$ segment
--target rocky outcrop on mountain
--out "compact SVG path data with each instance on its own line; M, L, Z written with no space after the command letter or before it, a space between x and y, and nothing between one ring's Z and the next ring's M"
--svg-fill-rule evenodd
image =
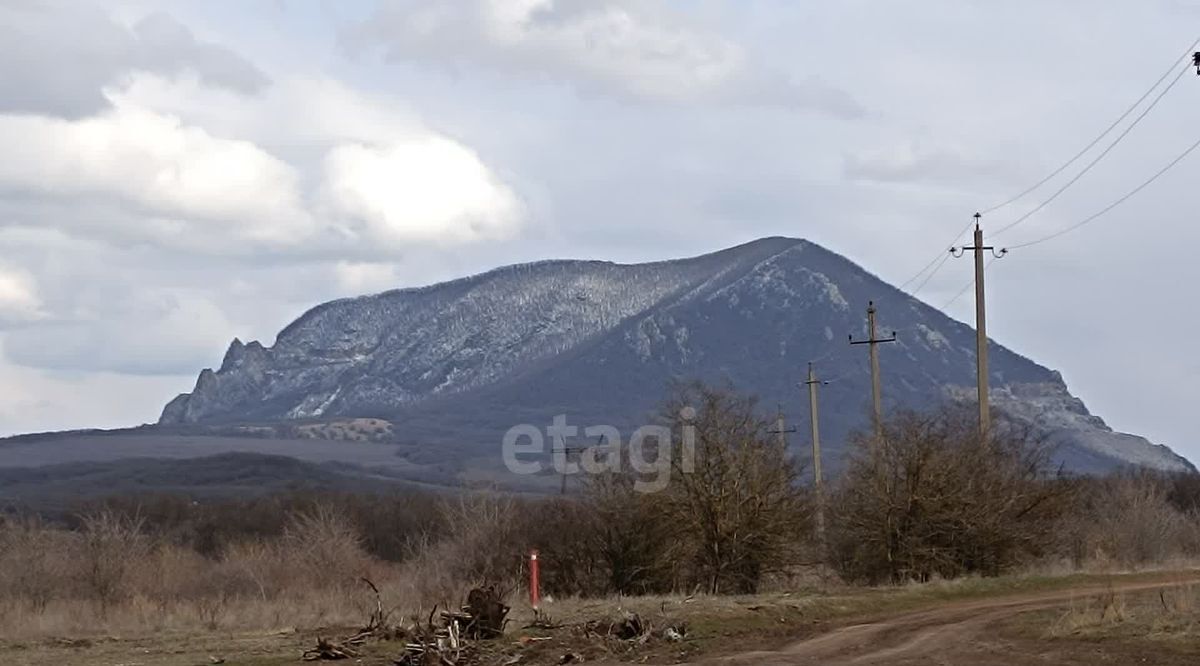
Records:
M974 331L885 283L846 259L804 240L769 238L701 257L636 265L591 261L553 261L508 267L448 283L331 302L314 308L282 331L272 346L234 341L218 371L203 370L192 393L177 397L163 410L162 424L266 423L304 419L381 416L396 424L397 437L459 459L498 460L502 434L516 423L549 424L558 413L579 424L609 424L629 429L650 419L671 380L685 378L730 381L772 405L796 406L797 421L803 413L796 383L810 359L831 383L822 395L822 424L834 468L847 433L864 424L869 383L863 351L846 345L847 333L862 334L866 302L876 302L881 330L897 332L899 342L881 350L887 407L920 407L964 394L974 385ZM1059 374L992 342L991 371L997 406L1030 422L1060 443L1060 460L1079 470L1102 470L1126 463L1178 470L1188 465L1182 458L1137 436L1115 434L1069 393Z

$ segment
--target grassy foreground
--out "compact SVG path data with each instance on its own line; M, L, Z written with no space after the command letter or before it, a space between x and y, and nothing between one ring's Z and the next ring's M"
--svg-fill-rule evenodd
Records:
M1194 572L1175 572L1124 574L1025 575L988 579L973 579L889 588L837 588L733 597L675 596L550 601L543 604L543 619L558 627L551 629L525 628L535 619L527 604L515 603L508 632L503 638L480 645L478 664L558 664L569 653L588 662L678 663L700 657L775 647L841 626L958 602L1034 592L1084 588L1101 589L1108 585L1181 581L1163 594L1122 595L1108 603L1101 594L1088 594L1066 608L1024 614L1006 623L1004 630L1027 640L1052 641L1077 640L1170 641L1184 653L1200 648L1200 633L1196 628L1200 596L1188 581L1196 581ZM266 665L299 663L301 651L312 646L318 636L338 636L353 632L351 627L303 627L257 632L206 631L198 627L196 631L82 638L65 636L24 641L0 640L6 664L69 663L182 666L215 663ZM641 643L588 636L581 628L585 622L615 617L623 612L634 612L657 627L686 623L688 631L682 642L655 638ZM361 664L390 664L402 651L401 643L381 642L364 646Z

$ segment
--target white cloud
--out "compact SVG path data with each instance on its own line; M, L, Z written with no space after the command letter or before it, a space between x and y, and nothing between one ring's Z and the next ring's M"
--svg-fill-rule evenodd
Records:
M118 206L134 221L125 223L124 234L177 249L244 253L255 248L311 254L339 251L357 255L388 253L417 244L451 245L512 236L520 227L524 213L519 197L468 147L418 123L406 108L365 97L329 79L286 80L272 93L256 98L234 98L192 80L174 81L139 75L127 87L109 91L112 108L93 117L71 120L29 115L0 115L0 138L8 152L0 167L0 188L49 201L99 202ZM282 144L286 159L243 137L262 136ZM99 213L93 212L82 220L56 216L51 222L67 228L84 226ZM230 240L250 242L252 247L235 247Z
M334 267L334 273L339 289L348 295L360 295L366 293L378 292L396 288L402 284L401 279L394 264L385 263L340 261Z
M352 231L396 247L415 242L449 244L503 238L515 232L521 219L521 206L515 195L495 178L475 154L460 144L441 137L431 135L381 146L342 145L331 151L325 161L325 197L333 213L349 218Z
M0 324L9 323L18 323L35 321L45 316L34 278L25 271L0 268Z
M447 4L433 0L399 0L383 3L374 16L346 33L343 40L353 48L360 45L381 46L392 60L441 60L452 63L469 63L659 102L719 101L729 103L781 105L815 109L843 116L861 115L859 105L845 93L816 79L794 81L768 68L757 67L737 43L695 26L660 3L607 0L582 3L562 0L472 0Z
M268 89L253 97L234 94L227 90L206 85L195 77L166 77L150 74L130 76L125 85L109 90L116 99L181 118L185 123L204 127L217 135L252 137L262 145L273 146L276 153L286 152L289 148L311 148L325 150L339 143L384 141L432 132L403 99L377 94L371 94L330 77L297 74L281 77Z
M24 115L0 115L0 141L6 148L6 159L0 162L0 188L53 198L107 199L129 207L163 224L157 232L147 224L150 233L187 233L206 223L219 223L221 233L261 241L288 242L309 232L311 223L303 206L296 170L247 141L216 138L200 127L185 126L176 118L125 102L97 116L75 121Z

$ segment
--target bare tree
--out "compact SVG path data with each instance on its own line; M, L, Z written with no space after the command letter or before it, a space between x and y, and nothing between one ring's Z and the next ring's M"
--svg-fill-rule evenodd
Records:
M694 569L694 577L710 592L755 592L763 576L789 563L800 535L806 533L811 516L807 492L798 482L799 469L771 430L771 422L758 412L755 399L737 394L732 388L715 388L697 382L678 387L666 405L665 416L673 434L671 480L662 497L663 511L667 513L676 538Z
M970 416L960 409L951 408L931 413L901 412L884 423L881 440L867 434L854 438L849 463L831 501L831 557L835 566L849 579L876 582L927 580L933 576L952 577L971 572L994 575L1048 549L1057 516L1064 511L1070 486L1057 480L1049 461L1049 450L1021 429L999 420L986 441L981 441Z

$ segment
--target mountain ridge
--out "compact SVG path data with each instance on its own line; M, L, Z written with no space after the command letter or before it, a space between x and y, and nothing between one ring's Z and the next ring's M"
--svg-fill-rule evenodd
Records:
M586 260L550 260L504 267L453 281L328 302L310 309L282 330L271 347L235 339L218 370L204 369L193 392L175 398L163 409L162 424L287 420L340 416L385 416L399 421L404 436L431 446L461 438L447 449L480 455L494 448L505 428L519 422L547 423L556 409L589 423L611 423L627 427L647 419L670 380L692 377L729 381L762 397L795 404L795 377L803 363L824 356L819 366L826 377L845 376L823 395L822 425L832 437L831 456L842 454L838 441L863 423L864 356L848 351L843 335L863 329L857 307L872 299L879 306L881 328L902 333L897 349L883 352L885 393L891 406L926 407L974 384L974 330L898 290L846 258L803 239L771 237L695 257L636 264ZM1190 466L1181 458L1140 438L1114 433L1070 394L1060 374L990 340L992 381L999 396L1020 395L1014 404L1042 402L1047 413L1025 410L1024 417L1045 423L1087 470L1135 463L1169 469Z

